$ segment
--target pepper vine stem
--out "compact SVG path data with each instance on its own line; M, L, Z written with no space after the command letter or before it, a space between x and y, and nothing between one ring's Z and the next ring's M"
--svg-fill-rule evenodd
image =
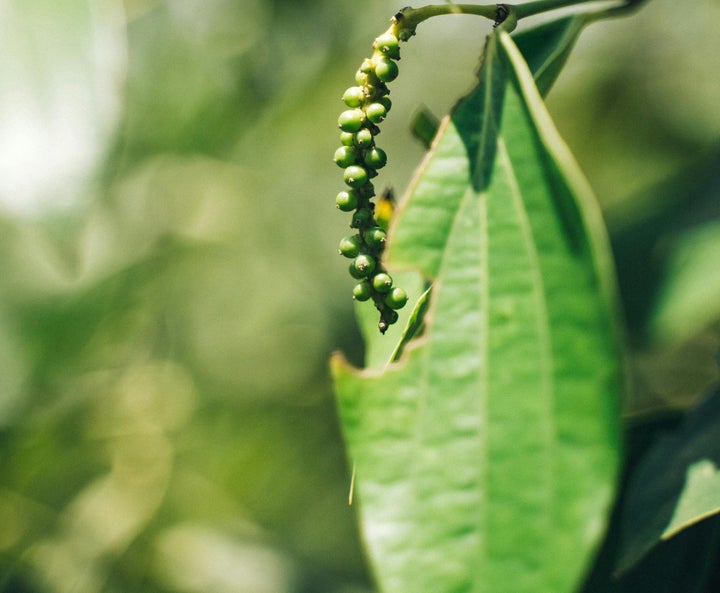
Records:
M406 7L399 11L392 19L394 32L400 40L406 41L413 36L418 25L428 19L441 15L464 14L480 16L493 20L496 26L502 23L505 30L510 31L515 27L518 20L551 11L595 1L596 0L535 0L522 4L497 4L485 5L448 3L443 5L428 5L418 8ZM645 0L626 0L607 9L607 13L620 12L634 8Z

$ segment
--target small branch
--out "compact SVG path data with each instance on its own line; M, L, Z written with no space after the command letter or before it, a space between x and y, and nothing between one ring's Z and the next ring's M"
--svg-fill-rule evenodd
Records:
M415 30L420 23L430 18L437 16L453 14L467 14L481 16L489 19L495 21L497 17L498 6L496 4L488 5L458 4L447 4L443 5L430 5L418 8L407 7L398 12L392 19L394 28L399 39L406 41L415 34Z
M597 0L536 0L522 4L498 4L484 5L447 3L443 5L429 5L418 8L407 7L398 12L392 19L392 31L401 41L406 41L415 34L417 26L427 19L442 15L463 14L481 16L491 20L498 26L502 23L506 30L511 31L520 19L558 9L595 1ZM601 11L609 15L618 14L635 9L647 0L626 0L624 2Z

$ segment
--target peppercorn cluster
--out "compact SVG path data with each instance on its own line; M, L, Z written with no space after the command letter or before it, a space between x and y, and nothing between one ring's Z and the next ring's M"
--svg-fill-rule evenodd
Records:
M348 187L336 196L336 205L343 212L353 212L351 224L356 233L341 240L339 247L340 254L352 260L349 267L350 275L358 281L353 290L354 299L360 301L372 300L380 314L379 329L383 334L398 318L397 310L406 304L408 296L402 288L394 286L393 280L382 265L381 258L387 238L386 229L376 220L374 199L375 191L371 181L387 161L386 153L375 144L375 138L380 132L378 125L384 120L391 107L387 84L396 78L399 71L396 61L400 59L398 39L392 28L374 40L372 57L364 60L355 77L356 85L347 89L342 97L347 109L340 114L338 121L341 145L334 154L334 162L344 170L344 181Z

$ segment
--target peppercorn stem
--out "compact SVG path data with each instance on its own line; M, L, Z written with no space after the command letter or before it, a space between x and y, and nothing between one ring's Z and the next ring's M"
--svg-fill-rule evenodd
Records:
M461 4L448 3L443 5L429 5L418 8L407 7L398 12L393 19L395 31L400 39L405 41L415 34L415 29L421 22L436 16L456 14L465 14L481 16L493 20L497 25L506 20L510 21L504 25L507 30L512 30L517 20L558 9L595 1L596 0L535 0L522 4L504 4L500 3L487 5ZM607 9L608 12L621 12L633 8L645 0L627 0Z

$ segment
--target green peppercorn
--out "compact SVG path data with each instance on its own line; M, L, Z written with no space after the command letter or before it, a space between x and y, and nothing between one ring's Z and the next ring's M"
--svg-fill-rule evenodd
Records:
M356 191L352 189L348 191L343 191L339 192L336 198L336 205L341 211L348 212L355 210L358 206L359 198Z
M345 168L356 163L357 157L357 149L352 146L341 146L336 150L333 161L341 168Z
M354 261L349 264L349 265L348 269L349 273L353 278L357 280L361 280L365 278L365 273L358 270L355 266L355 262Z
M380 250L384 247L387 237L385 230L378 226L366 230L364 234L365 243L372 249L376 250Z
M385 300L385 304L392 309L400 309L404 307L408 300L408 296L404 289L399 287L395 287L386 295Z
M372 147L365 152L364 160L366 165L373 170L379 169L385 166L387 162L387 156L385 152L381 149L376 147Z
M371 73L373 70L373 65L371 61L372 60L365 58L367 59L364 59L360 67L360 71L367 74Z
M399 44L396 36L390 33L384 33L375 39L374 48L389 58L398 59L400 58Z
M355 108L359 107L363 102L365 98L365 94L364 90L362 86L355 86L347 89L344 93L342 98L344 102L348 107Z
M344 174L344 182L351 187L356 188L363 186L368 180L368 172L364 167L356 165L351 165L346 168Z
M340 132L340 141L342 145L347 146L353 146L355 143L355 134L348 132Z
M360 254L354 259L353 265L356 271L364 277L370 276L375 269L376 265L376 261L374 257L370 255L366 254Z
M360 229L366 227L370 225L373 217L372 213L368 208L363 208L356 211L353 215L350 227Z
M383 56L376 59L374 72L378 79L383 82L390 82L397 78L399 71L397 64L389 58Z
M372 281L372 285L375 290L380 293L385 293L389 292L393 284L393 280L389 274L381 272L373 276Z
M339 253L344 256L350 258L355 258L359 253L363 242L361 237L358 235L352 235L354 236L349 236L342 239L339 244Z
M342 131L354 133L358 131L362 126L365 116L363 111L358 108L347 110L341 113L338 119L338 125Z
M360 148L365 148L372 145L374 137L371 131L367 128L362 128L353 137L355 145Z
M387 114L387 109L381 102L375 102L370 104L365 107L365 113L367 120L375 124L381 123L385 118Z
M356 84L362 87L366 87L369 81L369 74L365 73L360 70L358 70L355 75L355 80Z
M377 97L377 102L383 105L386 109L386 113L389 112L392 106L392 102L390 98L386 96L382 96L378 98Z
M367 301L371 297L372 291L370 284L367 280L362 280L364 281L357 283L353 289L353 296L355 300L360 301Z

